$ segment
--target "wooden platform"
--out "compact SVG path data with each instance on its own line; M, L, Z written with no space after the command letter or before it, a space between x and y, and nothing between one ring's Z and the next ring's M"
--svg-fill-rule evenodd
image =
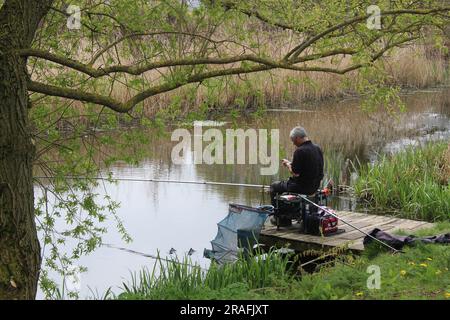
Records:
M328 249L339 246L347 246L349 250L356 251L360 251L364 250L363 243L364 234L347 225L340 221L338 226L346 232L325 237L309 235L300 233L299 229L300 225L296 223L289 227L282 227L278 230L268 222L264 227L260 235L259 242L265 245L283 247L289 244L289 248L299 251L311 249ZM376 228L386 232L392 233L398 230L403 230L406 232L412 232L420 229L433 227L433 223L397 218L388 216L372 215L362 213L339 211L337 215L353 225L368 233Z

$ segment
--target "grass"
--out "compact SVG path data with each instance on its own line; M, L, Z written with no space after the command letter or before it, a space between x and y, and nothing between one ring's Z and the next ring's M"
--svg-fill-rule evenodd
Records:
M336 266L322 270L317 273L304 277L299 285L298 290L294 290L293 298L306 299L443 299L450 299L450 251L448 246L433 244L426 245L420 244L413 247L405 247L402 253L396 254L376 252L376 246L369 248L359 257L347 257L338 262ZM421 230L413 233L417 236L426 236L450 232L450 222L442 222L436 224L433 228ZM368 270L369 266L379 266L381 278L380 289L367 289L367 282L369 275ZM398 234L410 234L399 230Z
M450 252L447 246L441 245L419 245L413 248L406 248L404 253L393 256L387 253L379 255L372 259L365 256L354 260L339 264L332 269L305 277L298 285L298 289L294 289L291 298L308 299L439 299L450 298L450 274L448 270L450 266ZM369 276L368 266L379 266L381 274L381 284L380 289L368 289L366 284Z
M353 186L355 195L369 203L371 207L377 210L397 211L401 217L431 221L443 221L450 218L450 175L448 170L450 163L450 145L444 142L428 144L418 148L409 148L393 156L384 156L374 165L368 164L360 168L359 177Z
M158 259L151 270L145 269L137 273L132 274L131 283L123 284L123 292L117 298L122 299L204 299L219 298L224 295L233 296L240 291L256 290L272 286L281 279L286 281L291 278L288 268L289 262L287 256L283 256L271 251L262 259L255 256L247 259L240 259L237 263L220 266L213 263L207 271L202 269L197 265L192 265L187 257L174 262Z
M344 255L333 263L312 274L304 274L300 277L293 275L288 259L273 252L269 253L265 260L252 258L219 268L214 265L205 273L198 268L193 269L184 263L179 264L158 262L154 265L162 269L161 275L156 277L156 272L145 270L133 275L131 283L123 285L123 292L116 296L112 295L108 298L123 299L281 299L291 300L296 299L450 299L450 251L448 246L434 244L426 245L421 244L405 248L404 253L394 255L384 252L373 254L373 250L368 250L361 256ZM368 289L369 266L380 266L380 289ZM450 222L444 222L431 229L420 231L417 235L428 235L450 231Z

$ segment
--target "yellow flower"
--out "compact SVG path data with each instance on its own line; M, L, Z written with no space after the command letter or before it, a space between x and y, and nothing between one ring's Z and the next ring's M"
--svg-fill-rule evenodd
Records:
M437 275L441 274L442 273L441 270L438 270L434 273Z
M363 292L358 292L357 291L356 296L363 296Z
M415 265L415 263L413 262L408 262L409 265Z
M421 263L420 265L421 267L425 267L425 269L428 265L425 263Z
M433 259L429 257L427 259L428 261L432 261Z
M450 292L446 292L445 295L446 298L450 298Z
M405 270L401 270L400 272L401 276L405 276L407 272Z

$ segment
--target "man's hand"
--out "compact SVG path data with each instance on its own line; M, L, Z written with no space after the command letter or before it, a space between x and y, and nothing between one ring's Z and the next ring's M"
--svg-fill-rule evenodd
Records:
M286 167L293 176L298 176L298 174L294 173L292 170L292 165L291 161L287 160L288 159L283 159L282 161L282 165Z
M291 164L291 162L289 160L285 159L283 159L282 162L283 166L288 167L289 168Z

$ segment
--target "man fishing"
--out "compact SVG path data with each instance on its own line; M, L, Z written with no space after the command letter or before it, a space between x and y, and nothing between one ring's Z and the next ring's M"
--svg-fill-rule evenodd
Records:
M270 188L272 204L275 206L275 200L276 194L280 194L284 192L290 192L308 195L312 195L317 191L324 176L323 170L324 164L322 149L308 138L306 130L303 127L299 126L292 129L290 133L290 138L294 145L297 147L294 153L292 162L286 159L282 159L282 164L289 170L292 175L287 181L279 181L272 183Z

